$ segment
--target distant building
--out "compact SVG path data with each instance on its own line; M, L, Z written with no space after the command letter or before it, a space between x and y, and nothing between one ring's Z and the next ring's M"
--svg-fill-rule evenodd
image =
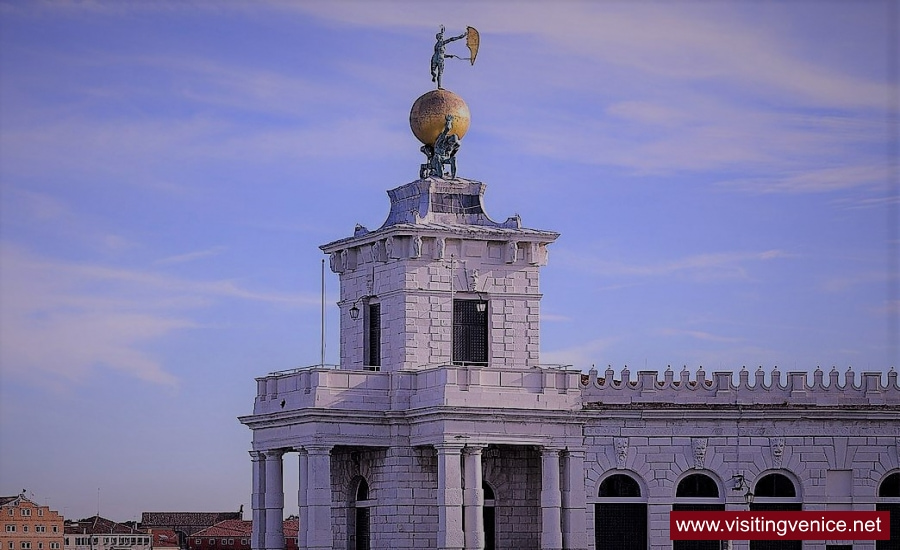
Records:
M98 516L88 518L76 521L66 521L64 550L152 550L152 539L149 534L132 526L120 523Z
M190 538L188 546L189 550L251 550L250 542L252 530L252 521L238 520L226 520L208 528L197 532ZM295 515L283 521L283 528L286 539L286 550L297 550L297 537L299 521Z
M152 538L152 550L175 550L180 548L179 537L173 530L161 528L148 529L148 533Z
M23 493L17 496L0 497L0 518L3 524L3 529L0 533L0 550L61 550L64 541L63 532L63 518L58 512L51 510L46 506L41 506L26 498Z
M236 512L143 512L141 521L139 525L141 529L150 530L159 528L173 530L179 537L179 547L188 548L188 537L199 531L226 520L242 520L242 511Z

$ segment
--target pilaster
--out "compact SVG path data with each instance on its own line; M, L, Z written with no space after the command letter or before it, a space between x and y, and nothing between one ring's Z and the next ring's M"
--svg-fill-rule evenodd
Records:
M485 542L484 519L483 513L484 503L484 493L482 483L482 446L467 446L463 449L464 463L464 488L463 493L465 528L465 549L470 550L484 550Z
M249 451L252 462L252 477L251 512L252 525L251 540L251 550L263 550L265 547L266 517L265 502L265 489L266 485L265 468L265 455L258 451Z
M438 464L438 521L437 546L439 550L460 550L464 548L465 540L462 524L462 518L463 490L461 484L461 455L462 445L453 444L436 445Z
M331 461L331 446L306 446L306 466L308 486L307 497L307 546L309 550L329 550L333 548L332 516Z
M560 453L559 449L545 448L542 451L542 483L540 496L542 520L541 545L541 550L561 550L563 546L563 539L561 525L560 461Z
M283 480L283 467L282 458L284 451L279 449L265 451L265 527L264 542L265 550L285 550L285 542L283 533L284 505Z

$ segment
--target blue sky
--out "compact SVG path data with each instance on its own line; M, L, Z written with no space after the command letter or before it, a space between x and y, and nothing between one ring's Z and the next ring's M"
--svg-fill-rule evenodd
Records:
M441 23L454 35L470 25L479 29L483 42L476 65L448 59L443 85L467 99L473 122L459 154L459 176L487 182L486 208L496 220L519 212L525 226L562 232L542 276L542 361L597 368L734 370L742 368L887 370L897 363L897 239L896 88L896 6L875 0L859 2L373 2L0 2L0 494L25 489L73 519L97 512L119 521L138 518L141 511L250 509L250 433L235 418L251 411L257 375L319 362L319 245L351 234L355 223L377 228L389 212L386 190L414 180L423 157L408 127L409 107L431 85L428 67L435 33ZM337 362L336 277L328 273L328 362ZM289 512L296 509L294 480L286 488Z

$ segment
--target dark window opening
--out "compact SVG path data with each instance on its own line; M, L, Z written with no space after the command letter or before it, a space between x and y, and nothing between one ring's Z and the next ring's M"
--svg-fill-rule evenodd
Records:
M488 361L488 320L487 302L480 300L453 300L453 352L452 359L453 363L486 365Z
M796 497L796 490L792 481L782 474L772 473L763 477L757 482L754 494L758 497L791 498Z
M640 487L636 480L627 475L621 474L616 474L607 478L601 483L598 496L603 497L641 497L641 492Z
M488 483L483 481L482 486L485 504L483 508L483 520L485 540L484 550L496 550L496 529L495 494L492 488Z
M876 511L887 511L890 515L890 532L891 538L888 540L880 540L876 541L876 550L900 550L900 503L876 503Z
M366 366L381 366L381 348L380 344L381 338L381 326L380 303L368 304L367 327L367 333L366 338L367 342L366 355Z
M679 483L676 490L676 497L687 498L719 498L718 486L712 478L706 475L697 473L689 475L683 479Z
M595 507L595 549L600 550L647 550L647 503L597 503Z
M880 484L878 496L885 498L900 498L900 473L892 473Z

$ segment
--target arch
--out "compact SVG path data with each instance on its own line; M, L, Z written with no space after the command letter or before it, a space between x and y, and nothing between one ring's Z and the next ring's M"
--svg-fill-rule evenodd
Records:
M710 472L691 470L682 475L676 486L675 493L675 501L672 507L672 511L683 512L714 511L725 511L723 490L717 479L712 476ZM722 542L718 540L673 540L672 550L720 550Z
M706 473L694 472L683 477L677 484L675 498L709 498L720 499L721 491L718 482Z
M596 483L594 492L590 496L592 501L596 501L600 499L609 498L625 499L629 501L641 501L646 502L649 493L647 485L643 478L636 471L625 469L613 469L605 472L598 477ZM639 490L639 496L635 497L600 497L601 488L608 479L617 476L622 476L627 477L637 483Z
M648 519L647 490L640 478L622 470L613 470L603 475L598 481L597 496L594 507L594 533L596 550L643 550L647 549L648 531Z
M482 511L485 541L484 550L494 550L496 546L496 494L492 486L486 481L482 479L482 486L484 503Z
M900 471L896 471L885 476L883 480L879 484L878 493L878 497L883 498L896 498L900 499Z
M348 526L347 532L348 538L348 550L371 550L371 535L370 530L371 526L370 509L373 503L370 497L369 484L363 476L357 475L351 481L348 493L350 497L349 507L351 511L347 514Z
M802 511L802 501L799 483L785 470L763 472L753 485L754 502L749 505L750 511ZM802 550L802 541L785 540L750 540L750 550Z
M891 536L890 540L882 540L876 541L876 550L894 550L900 547L900 471L895 470L886 474L878 485L877 494L876 511L886 511L890 513L890 530Z
M600 484L598 491L598 497L605 498L620 498L641 497L642 493L640 485L633 477L626 474L615 474L605 478Z
M755 482L754 493L756 497L785 498L795 499L798 495L797 488L792 480L783 474L772 472L761 477Z

